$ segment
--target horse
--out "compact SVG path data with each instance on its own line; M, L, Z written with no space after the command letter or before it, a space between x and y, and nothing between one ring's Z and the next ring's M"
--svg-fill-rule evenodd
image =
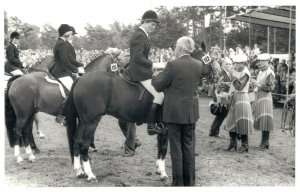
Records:
M18 164L23 161L20 152L20 144L25 146L26 152L29 156L29 161L34 161L35 157L32 152L32 148L37 154L40 150L36 146L32 132L34 117L37 112L43 112L55 116L58 114L62 102L64 98L60 92L58 84L49 83L46 79L49 75L49 71L53 66L53 56L47 56L44 60L30 68L29 69L30 73L22 76L16 76L12 77L8 80L7 89L5 92L5 122L7 130L7 134L10 146L14 147L15 155ZM111 56L112 55L104 54L95 59L85 67L87 73L93 70L101 70L106 71L107 69L106 63L111 63L113 60ZM36 126L40 123L36 120ZM91 147L95 148L92 142ZM101 64L105 62L105 65ZM31 147L28 147L29 143Z
M141 124L147 122L147 117L149 109L153 99L153 96L140 85L126 82L123 78L116 74L99 71L95 71L88 74L84 75L73 83L67 104L66 122L68 140L71 159L77 177L87 176L87 181L97 180L91 168L88 153L89 146L93 139L97 126L103 115L110 115L125 122ZM164 159L167 152L167 134L158 135L158 147L163 158L162 167L163 171L165 170ZM203 75L210 74L212 70L211 61L208 65L200 62ZM201 58L206 55L200 50L194 53L194 57ZM81 158L83 162L83 169L81 165Z

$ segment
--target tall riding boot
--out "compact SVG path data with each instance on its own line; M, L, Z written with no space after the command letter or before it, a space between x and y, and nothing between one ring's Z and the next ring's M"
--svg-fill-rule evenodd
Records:
M237 139L236 141L237 136L236 132L229 132L230 139L230 143L227 149L228 150L230 150L234 148L236 151L237 145Z
M64 112L68 97L66 97L63 101L60 108L59 112L56 118L56 122L60 124L60 125L64 125L65 123L65 119Z
M148 114L148 124L147 128L148 132L149 135L160 134L164 133L164 128L160 126L157 126L156 121L157 123L156 115L157 109L159 105L155 103L152 103L150 110Z
M264 137L264 142L262 144L261 148L264 149L269 149L269 139L270 131L262 131L263 139Z
M241 153L246 152L248 152L248 147L249 149L248 144L248 135L241 135L242 144L240 148L239 149L240 154Z

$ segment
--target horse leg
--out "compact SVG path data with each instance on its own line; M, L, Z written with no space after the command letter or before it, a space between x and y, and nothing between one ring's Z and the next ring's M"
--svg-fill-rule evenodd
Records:
M31 115L33 116L28 119L24 128L22 131L22 136L25 148L25 151L26 153L29 157L29 162L34 162L36 158L33 154L30 144L30 138L33 139L33 143L34 142L33 135L32 138L31 138L32 132L34 115Z
M39 117L38 113L36 113L34 118L34 122L36 126L36 132L40 139L41 138L45 138L45 135L41 132L40 127Z
M23 137L22 136L23 132L23 128L24 130L27 122L27 119L23 117L17 117L16 124L16 126L14 130L14 156L16 157L17 163L21 163L23 160L22 155L21 157L20 147L20 143L23 144L25 145L23 146L27 146L25 142ZM28 139L27 142L28 144Z
M34 139L33 134L33 121L29 122L28 121L28 126L30 126L30 129L28 135L29 143L31 147L31 148L34 152L35 154L39 154L40 152L40 151L37 146Z
M90 145L91 149L92 147L92 152L98 152L98 150L95 145L94 142L94 137L93 135L92 141Z
M165 171L165 158L167 151L168 145L168 141L167 134L158 134L157 137L157 142L158 142L157 146L158 150L157 157L156 165L157 169L156 173L160 174L160 176L161 180L162 180L168 177L168 176Z
M83 141L82 146L80 152L81 156L82 156L84 171L87 176L87 181L98 180L96 180L96 176L93 173L90 164L88 153L89 146L90 146L93 140L94 134L97 127L99 121L93 121L92 123L87 126L86 127L83 131L82 137Z

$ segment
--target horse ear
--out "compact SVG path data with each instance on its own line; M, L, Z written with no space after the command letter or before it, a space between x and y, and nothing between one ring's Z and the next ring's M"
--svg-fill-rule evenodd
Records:
M206 46L204 42L201 42L201 48L203 52L206 52Z

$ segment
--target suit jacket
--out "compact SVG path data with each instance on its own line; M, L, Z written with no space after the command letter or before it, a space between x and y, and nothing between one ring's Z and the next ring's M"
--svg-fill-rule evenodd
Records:
M133 35L130 41L130 56L129 67L128 71L133 81L140 81L144 80L151 79L153 74L152 69L152 63L149 59L148 61L148 56L150 49L150 45L147 37L145 33L142 29L138 28Z
M5 65L5 71L10 72L15 70L18 69L22 68L22 62L20 60L19 55L19 51L16 46L12 43L9 43L6 49L6 55L7 61Z
M67 42L69 44L70 48L69 51L70 49L69 57L71 64L72 64L77 67L84 67L84 64L81 63L76 60L76 53L74 48L71 43Z
M152 82L153 85L158 92L164 91L165 96L163 110L163 121L167 123L189 124L197 122L199 115L199 109L197 89L202 76L201 71L201 62L195 59L188 55L186 55L178 59L168 62L165 69L157 76L153 77Z
M59 78L72 75L72 73L77 73L78 71L77 67L71 63L72 53L71 55L72 49L71 45L67 42L60 38L56 41L56 43L53 50L54 56L54 65L51 71L52 73L55 77Z

